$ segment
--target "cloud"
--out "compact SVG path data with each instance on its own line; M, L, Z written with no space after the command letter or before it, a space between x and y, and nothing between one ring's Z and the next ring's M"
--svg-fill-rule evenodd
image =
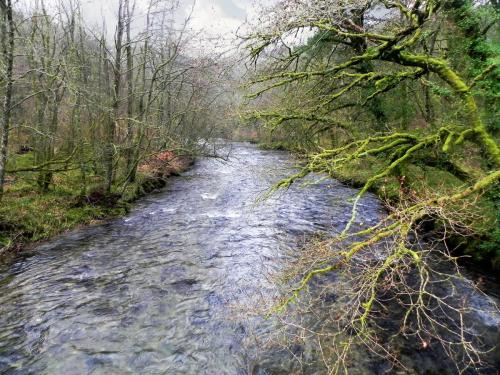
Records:
M278 0L179 0L180 7L176 13L175 18L179 24L192 12L189 28L202 38L207 47L214 43L220 48L226 49L235 45L238 40L236 33L238 29L247 19L251 20L255 18L260 5L270 5ZM117 20L118 0L81 0L83 16L88 28L98 33L104 23L106 27L105 33L109 43L113 41ZM131 4L135 2L135 20L132 25L132 35L143 29L145 22L145 16L150 0L131 0ZM60 0L44 0L46 4L56 7ZM32 6L36 0L23 0L27 7ZM71 0L61 0L68 4ZM193 10L193 2L195 5Z
M245 19L247 15L247 12L239 6L240 5L235 4L233 0L216 0L217 4L223 11L227 16L241 20Z

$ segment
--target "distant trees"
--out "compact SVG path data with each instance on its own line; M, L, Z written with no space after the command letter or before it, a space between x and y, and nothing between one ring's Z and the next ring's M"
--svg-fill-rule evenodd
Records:
M105 27L99 30L84 22L80 2L73 0L46 3L42 0L33 3L32 8L13 10L11 2L5 0L1 3L2 25L1 36L2 46L2 89L3 107L0 132L3 138L0 162L0 190L4 185L5 174L31 180L35 174L37 188L46 192L55 183L54 174L78 171L78 185L83 196L91 189L101 189L107 194L120 191L135 179L138 166L153 153L166 148L195 152L198 140L212 135L216 122L210 123L210 119L217 115L213 109L220 94L225 66L212 50L203 55L189 51L195 36L189 29L190 16L183 21L174 20L179 5L177 1L150 2L146 9L141 2L144 21L137 14L137 5L132 0L118 0L117 5L117 21L113 41L109 41ZM31 165L17 165L7 157L8 150L13 156L21 146L33 151L34 158ZM15 131L10 144L8 140L10 123ZM14 48L14 32L18 41Z
M298 271L301 281L282 307L295 300L315 277L337 270L361 269L352 288L355 292L346 297L347 312L340 314L337 321L345 332L352 331L360 341L376 346L377 339L371 330L375 317L386 302L379 296L389 289L405 312L404 331L422 338L436 338L450 355L462 356L466 366L478 366L480 354L470 338L470 326L440 321L448 331L445 338L432 313L436 309L454 315L467 315L467 307L459 307L459 297L449 303L430 286L451 280L456 276L442 275L433 266L433 253L417 250L420 223L431 219L440 226L444 237L471 235L481 236L491 228L491 217L481 207L496 207L494 196L477 205L478 197L495 187L500 179L500 150L498 146L498 121L493 120L495 109L492 98L497 97L500 72L497 50L499 10L497 3L460 1L352 0L348 1L284 0L262 14L261 27L247 35L253 61L261 61L260 68L249 84L252 89L251 98L267 97L274 104L248 113L249 117L260 120L275 133L308 154L308 162L301 172L280 183L278 187L286 187L311 172L327 173L337 177L342 170L364 168L367 174L354 201L350 218L340 234L319 247L331 249L326 256L304 260L306 266ZM385 188L393 176L398 182L395 195L400 203L388 217L367 228L355 229L361 198L368 190ZM392 244L368 264L360 265L359 258L383 239ZM443 180L436 184L424 176L425 168L433 168L435 175L450 175L454 183L449 185ZM342 339L334 338L336 354L345 353ZM415 169L422 171L409 186L405 178ZM484 225L479 231L474 211L481 212ZM331 364L338 370L341 363Z

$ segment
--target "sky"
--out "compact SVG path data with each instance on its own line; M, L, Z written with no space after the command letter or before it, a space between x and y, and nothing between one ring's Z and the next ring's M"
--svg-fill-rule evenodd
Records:
M245 21L255 19L260 5L271 5L278 0L178 0L180 5L178 17L180 21L184 19L192 12L190 25L194 32L199 32L206 38L211 38L226 46L234 42L237 30ZM112 39L116 25L118 5L118 0L81 0L83 16L88 27L100 30L105 20L108 37ZM135 0L136 5L135 15L137 28L142 28L149 0ZM38 0L16 0L20 8L28 9ZM47 7L56 6L60 1L67 2L72 0L43 0ZM166 4L172 0L165 0ZM130 0L131 5L134 0Z
M215 48L227 48L235 43L238 28L247 21L255 19L258 13L259 5L270 5L278 0L179 0L180 8L177 17L180 21L186 18L192 11L190 26L193 31L199 32L204 39L209 39ZM106 19L106 26L109 37L113 35L117 17L118 0L82 0L82 9L86 23L92 27L102 27L102 18ZM136 9L135 13L138 27L142 28L149 0L136 0ZM60 0L44 0L48 2L56 2Z
M195 5L193 16L193 25L195 28L208 30L215 33L221 34L233 32L236 30L239 25L245 21L251 11L252 3L250 0L198 0Z
M191 27L196 31L202 30L204 35L211 39L213 45L221 49L228 48L235 44L237 39L236 34L239 28L245 21L254 19L257 15L257 9L258 3L254 0L197 0L193 10L191 22ZM185 10L186 16L189 12L190 8L186 3Z

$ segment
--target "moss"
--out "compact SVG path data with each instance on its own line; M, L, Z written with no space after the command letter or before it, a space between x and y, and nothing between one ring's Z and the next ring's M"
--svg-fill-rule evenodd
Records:
M275 141L271 142L262 142L258 144L259 148L263 149L264 150L289 150L293 147L292 146L289 142L281 141Z
M398 203L401 199L412 198L427 199L431 196L448 196L464 189L465 181L445 169L448 165L441 165L431 166L424 164L425 155L421 155L413 162L406 162L401 164L390 173L375 181L368 190L376 194L385 201L389 203ZM469 255L476 262L483 262L494 268L500 268L500 195L497 188L470 201L472 211L482 213L478 215L472 215L468 223L464 223L472 230L470 236L452 235L448 240L449 247L455 249L460 253ZM331 177L358 188L363 188L367 182L387 167L387 161L383 157L367 155L363 158L346 159L330 171ZM476 157L469 153L461 158L459 168L472 171L478 170ZM264 146L268 149L283 149L292 150L288 142L275 142ZM449 202L447 204L451 210L455 206L460 210L460 202ZM442 230L440 222L434 222L432 230ZM339 152L341 156L345 151L342 147Z
M303 146L299 144L292 141L283 141L281 140L279 141L259 142L258 145L259 148L265 150L289 151L290 151L298 155L303 155L307 153Z
M28 153L21 154L17 154L10 157L8 162L7 165L7 170L26 168L28 168L31 166L35 165L35 157L33 152L26 152Z
M497 184L481 198L478 205L484 219L476 223L478 234L473 240L466 244L464 251L471 256L475 262L482 263L488 263L496 270L500 270L500 188Z
M436 193L440 192L445 193L449 192L453 189L464 185L463 181L459 179L449 172L438 168L411 164L403 168L402 173L406 176L408 187L417 192L425 190L430 190Z
M114 194L107 196L101 191L102 179L96 175L87 175L89 184L88 193L82 197L80 173L77 169L53 174L54 182L48 192L40 192L37 188L35 172L23 172L9 177L4 196L0 206L0 254L21 249L27 244L47 239L78 226L92 224L107 219L123 215L128 211L131 202L148 193L165 186L166 182L164 176L155 176L154 174L138 173L136 182L127 186L121 194ZM32 166L34 161L32 153L20 155L15 155L9 164L12 169ZM191 163L189 158L181 167L187 169ZM124 188L119 184L114 187L114 191L120 191Z
M369 179L384 167L384 164L378 159L370 156L369 158L353 160L343 165L332 173L332 177L337 179L354 187L360 188L364 186ZM389 175L376 182L369 190L379 196L384 200L393 202L399 199L400 185L396 176Z
M472 230L473 234L466 237L457 235L449 237L447 241L449 247L469 256L474 263L483 263L487 266L496 269L500 269L500 191L498 186L473 202L475 212L480 212L481 216L474 216L468 224ZM404 190L396 176L388 176L382 181L374 185L370 190L386 201L395 202L401 200L401 194L409 193L417 196L431 192L437 195L446 195L464 185L463 181L447 171L432 167L409 164L401 168L400 173L405 177ZM370 177L374 175L383 165L381 161L373 160L356 161L344 166L335 172L334 177L355 187L362 187ZM441 224L435 223L434 229L439 230Z
M71 192L65 189L55 189L40 195L37 191L25 192L21 198L15 194L6 194L0 209L0 221L4 227L1 232L3 246L18 242L33 242L48 238L79 225L88 224L103 218L118 215L123 212L120 207L106 208L89 205L81 207L74 206L78 196L78 191Z

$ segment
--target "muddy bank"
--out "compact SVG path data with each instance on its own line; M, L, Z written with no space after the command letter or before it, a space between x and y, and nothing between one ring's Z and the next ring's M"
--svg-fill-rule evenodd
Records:
M194 165L195 161L194 157L187 155L177 155L171 151L164 151L150 157L146 162L139 166L138 171L146 176L138 185L136 191L136 195L126 201L128 202L132 202L136 199L163 187L166 185L168 178L174 176L178 176L183 172L187 170Z

